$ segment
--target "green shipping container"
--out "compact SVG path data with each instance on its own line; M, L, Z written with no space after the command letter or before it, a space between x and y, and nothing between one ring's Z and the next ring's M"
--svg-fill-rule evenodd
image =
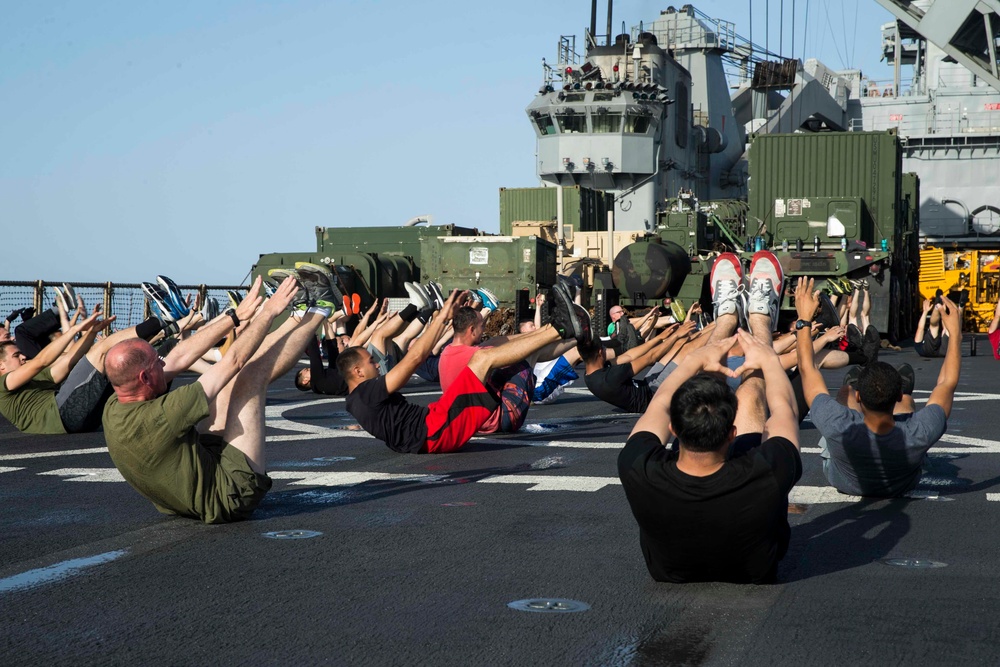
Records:
M864 205L855 213L858 221L869 215L872 223L856 225L858 235L848 236L865 242L876 249L884 238L891 250L895 240L902 179L902 152L895 129L885 132L861 132L753 135L749 152L749 210L751 226L762 223L770 242L778 245L783 239L778 228L783 218L792 217L808 218L811 234L803 240L808 248L817 234L823 244L840 241L826 234L827 206L818 207L810 214L813 200L860 200Z
M536 287L549 288L556 282L556 245L533 236L519 237L425 237L421 243L421 271L424 278L439 281L445 290L460 289L464 290L487 287L496 293L501 302L515 303L517 291L528 290L533 297Z
M499 192L500 196L500 235L511 236L514 222L527 222L540 223L556 221L558 208L557 196L561 188L563 199L563 224L581 232L606 231L608 211L613 210L614 195L578 186L568 187L501 188Z

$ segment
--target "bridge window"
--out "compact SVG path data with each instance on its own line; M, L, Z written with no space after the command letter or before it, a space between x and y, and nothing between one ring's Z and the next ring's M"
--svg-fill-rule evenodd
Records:
M628 113L625 118L625 133L644 134L649 130L651 121L651 116Z
M542 114L535 117L534 119L539 132L542 136L551 135L556 133L556 130L554 122L551 116L547 114Z
M586 124L586 114L577 113L573 110L568 110L561 114L557 114L556 118L559 125L559 131L562 133L586 133L587 129Z
M598 111L592 112L591 121L594 133L617 133L621 131L622 113L609 112L605 110L604 112Z

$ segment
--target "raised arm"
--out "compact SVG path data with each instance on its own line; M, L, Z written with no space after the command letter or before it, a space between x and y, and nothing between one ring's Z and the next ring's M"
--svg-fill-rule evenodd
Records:
M226 337L238 326L228 314L222 314L203 326L198 334L187 338L178 343L165 359L164 373L168 382L187 369L198 360L221 339ZM248 295L235 310L236 316L241 322L251 319L262 301L259 291L261 277L257 277ZM291 278L293 287L297 284ZM285 286L289 278L281 285Z
M80 336L57 361L50 366L50 371L54 382L60 383L68 377L69 373L86 353L90 350L99 332L110 326L115 321L116 315L106 319L95 319L92 323L81 330ZM102 307L98 304L93 313L99 315Z
M669 428L670 422L669 413L672 396L683 383L700 371L717 372L729 377L736 376L725 364L725 358L737 339L735 335L707 345L689 354L685 358L660 386L643 415L637 421L630 435L642 432L650 432L657 436L662 444L666 444L670 433Z
M8 391L14 391L25 385L40 372L54 363L74 340L77 333L92 325L99 316L99 312L95 312L89 317L72 326L63 334L48 344L32 359L27 361L21 366L4 376L4 381Z
M792 442L795 447L799 449L799 436L797 404L792 386L778 356L772 347L763 344L747 332L740 330L737 334L745 354L745 364L735 372L742 373L751 370L761 370L764 379L765 399L768 407L769 415L762 432L762 439L773 437L783 437Z
M537 293L535 300L535 306L534 323L536 330L542 327L541 319L542 321L542 307L546 300L544 293Z
M812 325L796 330L796 347L799 372L801 376L804 396L810 409L817 395L828 393L828 389L822 375L816 366L812 338ZM818 292L814 290L814 278L800 277L796 286L795 297L796 310L799 320L812 322L819 305Z
M944 411L946 416L950 416L955 392L959 380L961 364L961 312L957 305L945 296L940 296L941 302L934 307L941 311L942 323L948 335L948 348L939 375L937 384L931 394L927 404L939 405Z
M429 356L434 346L444 331L446 324L451 318L453 309L467 298L467 292L452 291L442 309L436 312L426 327L422 335L413 342L406 353L386 375L386 386L389 393L397 391L403 387L413 374L418 366Z
M299 287L294 277L289 276L282 283L232 345L227 354L200 377L198 381L210 402L250 360L268 333L275 318L284 312L291 303ZM252 289L253 299L249 296L241 302L240 306L252 300L259 302L262 298ZM206 331L193 338L203 337L214 325L214 321L205 327ZM252 304L252 312L257 310L257 305ZM231 320L228 327L234 327Z

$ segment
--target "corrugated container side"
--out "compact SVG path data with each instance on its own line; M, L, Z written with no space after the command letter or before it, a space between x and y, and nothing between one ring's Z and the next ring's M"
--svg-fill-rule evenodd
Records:
M876 225L874 243L884 237L892 240L900 188L902 158L896 132L847 132L839 133L759 135L753 138L749 154L749 203L751 215L770 224L773 220L775 199L820 197L863 197Z
M536 188L501 188L499 192L500 204L500 235L511 236L514 222L544 222L556 220L558 208L557 195L559 187L538 187ZM603 231L607 229L607 212L609 205L613 205L613 198L604 192L576 186L563 187L563 224L577 231Z

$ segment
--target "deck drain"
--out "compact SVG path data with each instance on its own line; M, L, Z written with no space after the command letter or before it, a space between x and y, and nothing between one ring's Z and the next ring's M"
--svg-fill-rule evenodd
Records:
M882 559L882 563L895 566L919 569L923 569L942 568L947 566L946 563L931 560L908 558L889 558L887 559Z
M273 539L281 539L285 540L296 539L307 539L320 536L324 533L318 531L302 530L283 530L279 531L266 532L262 534L265 537Z
M322 462L332 463L350 461L355 460L355 457L347 456L333 456L329 457L319 457L313 458L313 461Z
M590 605L577 601L566 599L560 599L538 598L534 599L517 600L508 604L510 608L518 611L552 613L563 613L582 612L590 609Z

